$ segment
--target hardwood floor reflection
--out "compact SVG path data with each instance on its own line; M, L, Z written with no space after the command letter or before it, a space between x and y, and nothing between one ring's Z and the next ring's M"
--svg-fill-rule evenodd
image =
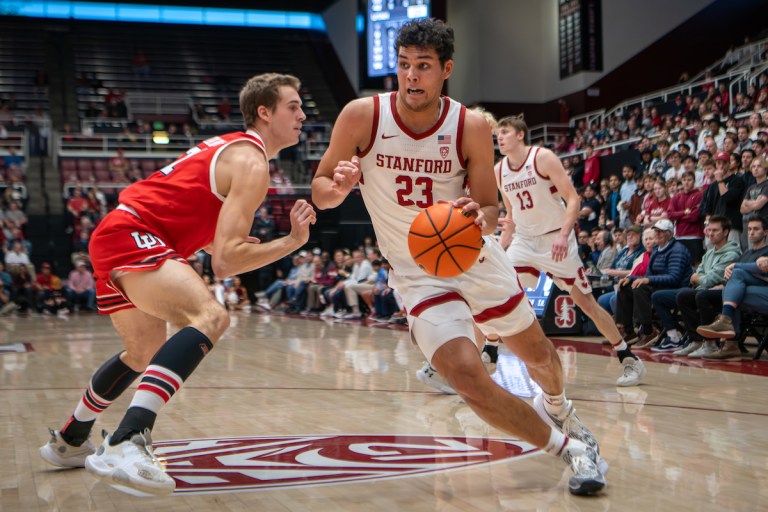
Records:
M649 372L646 385L635 388L615 388L619 362L594 339L557 340L569 397L575 401L580 416L601 440L602 453L611 465L605 494L591 499L570 497L566 489L568 473L561 463L484 424L458 397L436 394L413 376L424 360L403 329L338 322L255 314L234 317L230 330L163 411L153 433L159 453L180 485L175 495L167 498L137 498L117 491L80 470L55 470L39 459L38 448L47 441L47 426L58 428L72 410L95 367L121 348L107 318L77 314L68 320L46 317L0 318L0 456L0 509L11 511L149 510L380 511L534 510L539 511L576 511L761 510L768 501L768 451L765 436L768 402L765 396L767 361L692 365L685 361L644 355ZM97 421L97 428L113 429L133 394L127 392ZM515 380L514 360L503 355L505 380Z

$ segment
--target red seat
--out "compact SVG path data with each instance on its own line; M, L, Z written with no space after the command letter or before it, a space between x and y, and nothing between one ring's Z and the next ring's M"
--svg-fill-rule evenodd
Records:
M101 171L105 171L108 170L108 163L106 160L100 159L94 159L92 163L93 165L93 170L97 172Z
M74 182L78 182L79 178L77 171L73 169L67 170L62 169L61 173L62 177L62 181L65 183Z
M71 159L61 159L59 163L61 171L75 171L77 168L77 164L75 160Z
M94 174L97 182L111 182L112 178L109 171L106 169L102 169L98 170L94 170Z
M80 172L81 171L93 171L93 160L91 159L78 159L77 162L77 166Z
M145 177L154 172L158 169L157 163L152 159L142 159L140 165L142 172Z
M79 181L89 182L94 180L93 170L82 170L82 169L78 171Z

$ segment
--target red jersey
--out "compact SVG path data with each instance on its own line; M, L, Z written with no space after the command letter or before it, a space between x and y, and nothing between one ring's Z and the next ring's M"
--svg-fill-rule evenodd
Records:
M213 242L218 216L225 197L216 190L215 165L222 150L232 143L244 141L251 142L266 154L264 143L255 131L231 133L211 138L192 148L176 161L154 173L148 178L130 185L119 195L119 202L133 210L144 223L185 258Z
M660 202L654 194L650 194L650 199L645 200L643 206L646 215L650 217L656 217L660 216L668 210L671 204L671 199L668 197L661 201Z

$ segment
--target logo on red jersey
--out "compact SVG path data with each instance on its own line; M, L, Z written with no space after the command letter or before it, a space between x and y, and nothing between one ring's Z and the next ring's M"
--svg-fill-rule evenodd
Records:
M132 232L131 234L138 248L143 249L150 249L157 246L166 246L166 244L158 237L150 233L146 233L142 234L139 232Z
M385 479L455 470L540 454L534 446L519 440L457 437L445 437L394 435L309 435L185 440L154 443L154 454L164 461L167 473L176 480L176 494L238 492L245 490L264 490L288 487L323 485Z
M556 316L554 320L557 327L562 328L569 328L574 326L576 322L576 314L574 300L568 295L562 295L557 297L556 296L554 312Z
M136 246L140 249L150 249L157 246L165 247L165 243L156 236L151 233L146 233L142 234L138 231L134 231L131 235L133 237L133 241L136 242Z

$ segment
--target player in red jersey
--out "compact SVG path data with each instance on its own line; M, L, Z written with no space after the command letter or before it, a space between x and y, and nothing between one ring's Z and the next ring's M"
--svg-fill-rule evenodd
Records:
M97 300L100 313L109 314L126 349L105 362L93 375L89 385L71 417L59 431L51 431L51 441L40 449L41 456L54 466L87 468L91 473L114 484L154 494L171 493L176 485L152 453L150 434L159 410L177 391L229 326L228 312L211 296L203 280L184 259L202 248L211 253L213 271L220 277L236 275L264 266L302 247L309 238L309 226L315 222L315 211L306 201L298 200L290 213L292 232L287 236L260 245L248 236L255 212L266 197L269 181L269 160L281 150L298 142L303 120L298 79L290 75L265 74L252 77L240 92L240 105L247 130L208 139L147 179L129 186L121 195L118 208L106 216L92 236L90 249L97 285ZM120 425L96 450L88 439L96 418L143 372L138 388ZM183 328L166 340L167 322Z

